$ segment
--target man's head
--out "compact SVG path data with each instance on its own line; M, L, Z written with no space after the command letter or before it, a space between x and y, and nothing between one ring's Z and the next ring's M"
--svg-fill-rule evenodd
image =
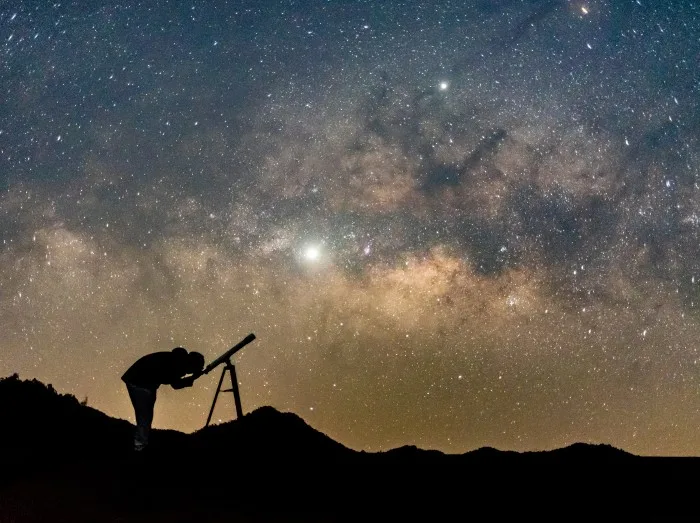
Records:
M193 374L198 373L202 371L205 365L205 358L201 353L192 351L187 356L187 361L188 371Z

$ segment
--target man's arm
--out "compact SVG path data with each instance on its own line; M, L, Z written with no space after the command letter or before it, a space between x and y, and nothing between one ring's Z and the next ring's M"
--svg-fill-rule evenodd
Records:
M198 378L204 373L200 372L189 376L179 378L171 383L172 388L176 389L180 389L192 386L194 381Z
M174 381L170 384L173 389L180 389L193 386L194 378L190 376L191 377L186 377L180 378Z

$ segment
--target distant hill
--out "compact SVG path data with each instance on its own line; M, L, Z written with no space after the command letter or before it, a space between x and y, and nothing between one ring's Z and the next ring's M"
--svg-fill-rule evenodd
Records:
M379 453L358 452L346 447L313 428L296 415L264 406L232 422L207 427L192 434L154 429L150 450L142 455L131 451L132 425L127 421L113 418L36 380L21 380L17 375L0 379L0 466L0 521L290 521L392 521L417 517L430 520L461 514L463 519L482 510L520 514L553 511L556 503L581 504L582 511L605 502L606 510L617 510L629 514L639 508L639 496L646 492L654 493L643 501L648 505L664 501L666 492L679 493L693 485L700 470L700 459L639 457L607 445L577 444L555 451L516 453L483 448L459 456L407 446ZM628 504L624 493L631 489L637 501Z

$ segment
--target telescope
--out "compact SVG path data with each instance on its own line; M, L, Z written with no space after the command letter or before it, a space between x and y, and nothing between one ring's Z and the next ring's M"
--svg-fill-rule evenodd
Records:
M231 389L222 390L225 392L233 392L234 399L237 417L241 418L243 414L235 368L231 361L231 357L238 351L257 338L251 333L242 340L213 361L203 369L202 373L207 374L212 370L222 364L226 364L222 372L205 426L208 426L211 420L217 399L219 395L222 391L221 387L227 371L229 372L231 384Z
M223 354L217 358L204 368L203 373L207 374L219 365L229 360L234 354L256 338L254 334L251 333L238 343Z

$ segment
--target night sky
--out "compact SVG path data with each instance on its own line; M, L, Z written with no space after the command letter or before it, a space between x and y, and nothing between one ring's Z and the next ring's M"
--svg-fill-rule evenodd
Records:
M551 449L577 442L607 443L640 455L700 455L700 5L695 1L607 0L335 1L242 1L232 2L165 2L103 6L101 2L4 2L0 8L0 376L36 378L113 416L133 421L133 412L121 375L140 355L181 345L213 359L252 331L258 338L235 357L244 412L265 405L299 415L311 425L351 448L378 451L408 444L457 454L485 446L521 451ZM153 426L190 432L203 427L220 374L220 368L181 391L161 386ZM235 418L231 393L217 402L216 422Z

